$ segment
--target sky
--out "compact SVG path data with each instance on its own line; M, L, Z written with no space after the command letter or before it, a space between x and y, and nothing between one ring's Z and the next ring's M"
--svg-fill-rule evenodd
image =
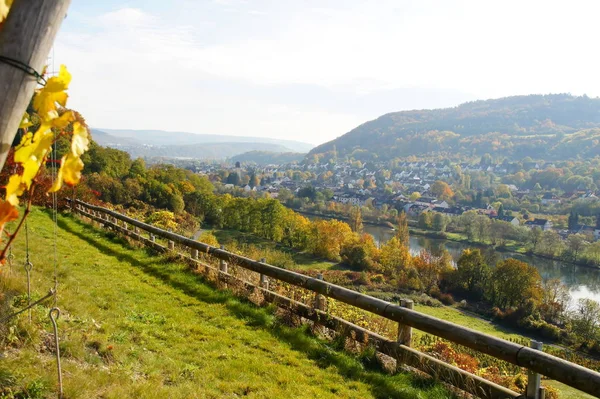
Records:
M54 67L64 63L73 75L68 106L81 112L90 126L119 129L154 129L198 133L279 138L318 144L329 141L376 117L394 111L455 106L467 101L525 94L568 93L600 97L600 53L597 49L597 17L600 13L600 2L593 0L546 1L426 0L367 1L353 0L161 0L102 1L74 0L52 50Z

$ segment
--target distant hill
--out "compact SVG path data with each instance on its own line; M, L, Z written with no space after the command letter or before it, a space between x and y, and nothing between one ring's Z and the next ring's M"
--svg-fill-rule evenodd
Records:
M174 145L207 144L205 143L261 143L277 145L281 148L285 148L289 151L306 153L311 150L314 146L310 144L291 140L267 138L261 137L252 137L221 135L205 134L197 134L185 132L173 132L158 130L140 130L108 129L99 128L91 130L94 135L98 131L103 132L102 136L108 140L113 141L118 144L135 144L159 146ZM252 150L247 147L246 151ZM263 150L270 150L266 148ZM104 136L105 133L108 137Z
M317 156L331 156L335 147L338 157L346 156L362 160L390 160L398 157L417 156L479 156L487 153L518 159L526 157L553 159L566 159L578 156L589 157L600 155L600 98L577 97L566 94L540 95L518 96L482 101L469 102L453 108L405 111L387 114L361 125L333 141L320 145L309 152L306 159L310 160Z
M232 157L228 160L233 163L237 162L244 163L255 163L259 165L280 164L284 164L302 161L307 153L285 152L280 153L267 151L250 151Z
M115 138L101 131L93 130L92 137L98 144L122 150L128 152L132 158L160 158L183 159L222 160L253 150L267 151L274 154L279 153L289 153L290 149L277 144L241 142L206 143L182 145L156 145L140 144L134 141L129 143L128 138ZM301 159L304 155L305 154L301 154Z

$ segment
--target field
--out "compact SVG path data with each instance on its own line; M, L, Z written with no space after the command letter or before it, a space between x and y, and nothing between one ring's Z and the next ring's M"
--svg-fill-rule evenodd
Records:
M58 305L63 312L58 322L65 394L65 398L217 398L225 397L372 398L444 398L453 396L441 386L429 380L402 373L391 376L371 368L360 357L336 350L331 344L311 336L305 329L288 327L274 318L273 309L261 309L228 293L216 290L184 266L128 246L121 240L67 216L59 216L57 247L59 288ZM34 309L31 325L26 314L21 315L0 332L0 397L44 398L56 396L56 368L47 306L39 306ZM32 286L35 298L40 297L53 285L53 227L50 214L35 208L29 220L31 260L34 264ZM0 296L9 298L15 309L23 306L24 278L24 233L15 245L12 271L6 265L0 278Z

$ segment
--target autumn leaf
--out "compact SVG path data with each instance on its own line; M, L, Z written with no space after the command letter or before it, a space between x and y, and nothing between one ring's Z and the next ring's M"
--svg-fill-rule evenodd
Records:
M10 8L12 4L13 0L0 0L0 26L7 16Z
M56 112L56 107L57 103L64 107L66 103L68 96L65 90L67 90L71 79L71 75L67 70L65 66L61 65L58 76L52 77L47 80L46 84L35 96L33 105L42 119L43 120L50 120L57 116L57 115L52 112Z
M78 122L73 123L73 136L72 138L70 152L61 158L61 166L58 173L57 178L50 192L56 192L62 187L63 183L72 186L78 183L81 177L81 172L84 166L83 162L81 160L81 155L88 149L89 141L89 135L87 129Z

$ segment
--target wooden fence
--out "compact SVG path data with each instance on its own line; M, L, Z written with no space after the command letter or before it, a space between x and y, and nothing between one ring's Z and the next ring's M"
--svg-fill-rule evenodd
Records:
M214 273L223 284L235 284L250 293L260 293L265 301L292 311L299 316L312 321L363 343L369 343L379 352L392 357L402 364L415 368L477 397L495 399L513 398L544 399L544 389L540 387L540 374L600 398L600 373L542 352L540 343L532 341L531 348L486 334L412 310L412 301L403 301L400 306L339 286L314 278L231 253L222 248L217 248L147 224L108 209L75 200L71 204L74 211L115 231L130 237L160 252L172 252L202 271ZM524 368L528 369L528 383L525 396L411 348L412 327L414 328ZM329 315L323 305L326 296L398 323L398 341L393 341L340 318ZM269 277L313 292L317 295L313 307L283 296L269 289ZM259 284L254 284L228 272L228 263L259 274ZM200 253L220 261L218 268L197 259ZM175 243L189 250L189 255L175 252ZM167 240L167 247L155 241L156 236ZM147 238L141 235L141 230L148 234Z

